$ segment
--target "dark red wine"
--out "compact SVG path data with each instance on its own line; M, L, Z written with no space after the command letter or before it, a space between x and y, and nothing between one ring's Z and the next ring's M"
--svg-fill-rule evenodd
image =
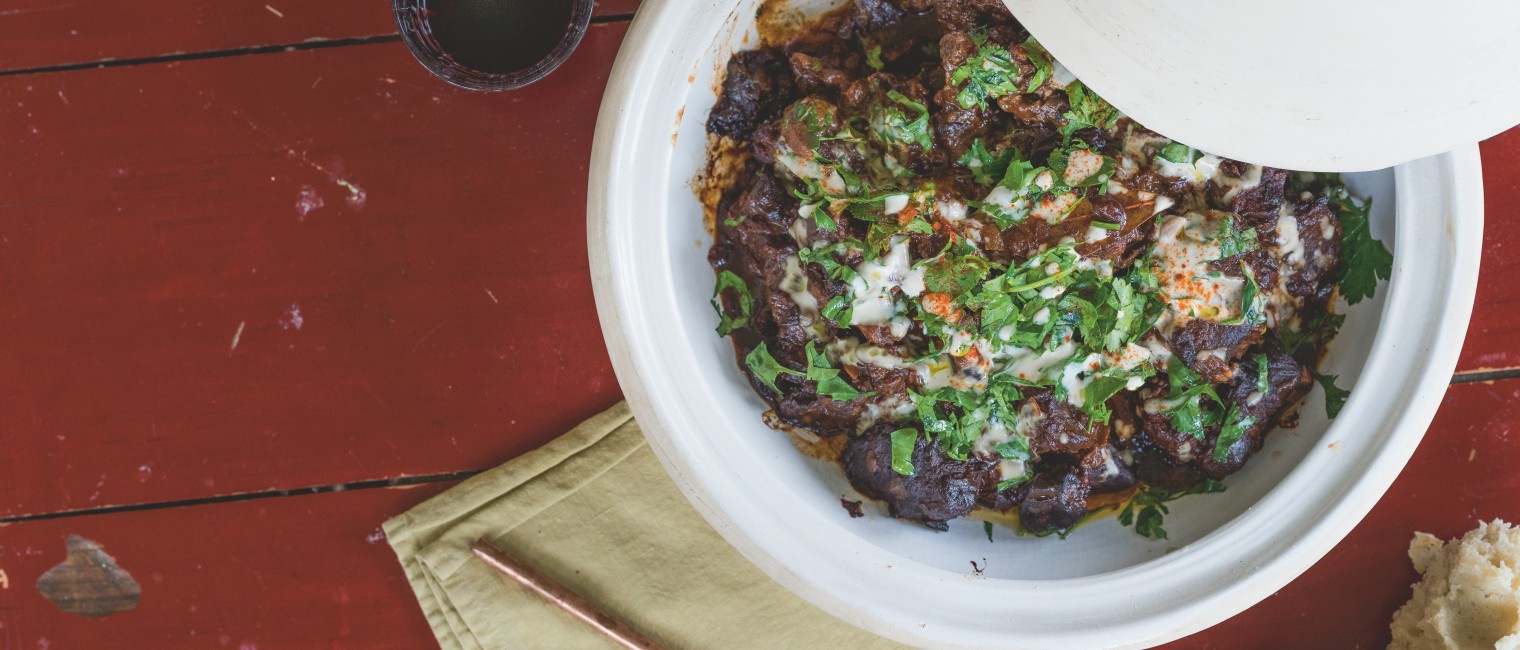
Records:
M572 0L427 0L431 33L441 49L462 65L487 73L508 73L525 69L544 59L570 29Z

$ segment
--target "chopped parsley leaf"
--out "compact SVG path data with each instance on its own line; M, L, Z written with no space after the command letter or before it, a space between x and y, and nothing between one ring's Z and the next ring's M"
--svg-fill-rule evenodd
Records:
M1051 79L1053 72L1053 58L1043 46L1032 36L1023 42L1021 46L1030 62L1036 69L1029 79L1024 92L1032 93Z
M1006 149L995 155L988 150L980 138L973 140L971 145L956 163L971 171L975 182L981 185L988 185L998 181L1004 174L1010 162L1018 157L1017 151L1013 149Z
M1336 418L1350 396L1350 391L1339 387L1335 384L1339 376L1323 374L1311 369L1311 374L1324 390L1326 394L1326 408L1327 416L1331 419Z
M783 365L779 362L769 353L766 343L762 342L745 357L745 363L752 373L768 387L778 394L782 392L776 384L777 377L783 373L805 378L806 373L794 370Z
M1254 274L1249 265L1242 262L1241 267L1245 280L1241 298L1241 312L1237 317L1219 322L1223 325L1254 325L1264 322L1265 318L1260 299L1260 289Z
M804 377L808 380L817 382L817 393L841 401L846 401L866 396L874 395L874 392L863 393L851 385L840 376L841 370L832 366L826 355L816 349L816 341L809 341L806 348L808 360L808 368Z
M1220 245L1219 259L1226 259L1254 251L1259 249L1258 233L1255 228L1240 230L1235 229L1235 218L1233 215L1221 222L1218 238Z
M1137 533L1147 538L1160 539L1167 539L1167 534L1162 526L1164 517L1169 511L1166 504L1183 496L1194 494L1216 493L1225 491L1225 487L1221 482L1214 479L1207 479L1193 487L1174 493L1168 490L1153 486L1146 486L1140 489L1121 511L1118 518L1121 525L1126 526L1134 525Z
M871 69L879 71L883 69L885 65L881 57L882 49L880 45L873 45L865 51L866 63Z
M1111 129L1116 123L1120 114L1117 109L1089 89L1081 81L1075 81L1065 88L1071 109L1063 115L1067 122L1061 130L1064 139L1069 142L1076 131L1089 127L1104 131Z
M975 107L988 108L988 101L1003 96L1021 92L1019 84L1021 77L1009 51L1000 45L988 44L986 32L978 32L972 35L978 47L978 53L967 58L966 62L952 72L950 82L957 86L964 85L955 97L957 102L964 110Z
M726 269L719 272L711 303L721 319L717 330L718 336L726 336L735 330L748 324L752 315L754 299L746 283L736 274ZM725 291L732 291L738 298L738 304L740 312L739 316L730 316L723 307L721 295Z
M912 455L919 435L918 431L911 428L904 428L893 431L890 435L892 455L891 464L893 471L904 476L911 476L916 472L912 462Z
M1379 281L1391 278L1393 256L1384 244L1371 235L1369 222L1371 201L1359 202L1349 194L1337 176L1330 176L1326 182L1326 194L1331 206L1336 212L1343 230L1340 263L1339 289L1348 304L1355 304L1374 295Z
M1225 423L1218 436L1212 455L1214 461L1224 461L1228 454L1228 448L1241 438L1258 420L1255 416L1242 413L1238 407L1232 404L1225 418Z

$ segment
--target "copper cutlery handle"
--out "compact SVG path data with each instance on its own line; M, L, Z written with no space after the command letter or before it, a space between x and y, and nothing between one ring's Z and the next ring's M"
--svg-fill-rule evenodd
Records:
M537 594L548 602L560 608L628 650L663 650L661 646L574 593L567 588L513 557L483 537L476 541L472 549L474 554L499 571Z

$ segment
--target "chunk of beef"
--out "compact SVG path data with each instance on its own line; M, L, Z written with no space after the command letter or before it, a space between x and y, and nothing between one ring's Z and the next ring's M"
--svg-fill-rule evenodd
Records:
M817 393L814 383L789 381L798 384L778 399L771 400L777 415L788 424L804 428L824 436L855 433L857 424L870 401L870 397L850 400L837 400ZM758 390L768 391L767 387ZM796 377L788 375L781 375L785 377Z
M1121 271L1129 267L1139 255L1143 253L1154 230L1154 222L1149 219L1141 220L1140 213L1148 213L1151 207L1136 200L1134 211L1137 218L1132 219L1124 200L1134 198L1129 195L1114 195L1104 193L1091 195L1088 200L1093 207L1089 225L1096 223L1120 225L1120 230L1099 229L1102 239L1090 239L1091 232L1083 234L1084 242L1076 247L1076 252L1086 259L1111 260L1116 271Z
M1137 481L1134 471L1125 461L1122 452L1110 444L1090 451L1083 459L1081 464L1086 475L1086 479L1090 485L1092 494L1100 494L1116 492L1133 487Z
M1020 506L1020 523L1026 529L1033 532L1043 532L1063 530L1076 524L1087 513L1087 499L1091 487L1085 471L1069 461L1044 465L1030 482L1027 493Z
M768 48L737 53L730 58L720 97L708 116L707 129L710 133L742 140L748 139L758 125L774 118L780 110L793 100L795 91L786 56L779 51Z
M1135 446L1130 452L1134 462L1133 467L1136 477L1144 483L1174 492L1184 490L1202 481L1204 477L1195 464L1178 462L1156 446L1149 436L1150 431L1146 428L1137 435Z
M1292 216L1280 215L1271 236L1277 246L1274 252L1282 256L1278 261L1279 271L1285 274L1285 288L1290 296L1320 303L1327 301L1335 283L1334 271L1340 256L1343 228L1335 218L1325 197L1317 197L1306 200L1293 200L1288 207ZM1290 228L1296 232L1284 232Z
M1037 458L1049 454L1064 454L1077 455L1107 440L1107 425L1091 422L1087 415L1069 404L1065 399L1058 398L1051 390L1041 389L1030 396L1021 408L1020 417L1031 429L1028 433L1030 450Z
M1230 206L1231 210L1247 219L1250 224L1258 228L1258 232L1272 229L1284 200L1284 189L1288 172L1278 168L1265 167L1260 170L1260 182L1253 187L1238 190ZM1227 180L1230 177L1239 178L1248 173L1246 165L1226 160L1220 166L1221 179L1216 190L1224 194L1231 187Z
M995 42L1017 43L1024 40L1025 33L1014 21L1006 6L999 0L934 0L933 4L942 32L956 31L967 32L977 29L986 29Z
M968 514L976 504L978 497L996 477L996 465L989 460L975 456L966 461L957 461L947 456L935 441L919 436L912 455L913 476L903 476L893 470L890 432L896 429L896 425L880 425L852 439L841 456L851 485L863 495L887 502L891 516L918 521L931 529L948 530L948 521Z
M1250 456L1260 449L1266 432L1275 426L1283 410L1300 400L1310 389L1312 382L1308 369L1291 356L1276 349L1267 349L1264 353L1268 363L1268 391L1258 391L1259 365L1253 356L1239 363L1226 401L1250 422L1239 438L1227 446L1223 458L1217 458L1213 452L1219 436L1219 432L1211 432L1207 452L1200 456L1198 464L1203 473L1212 478L1220 478L1239 470Z
M1034 93L1004 95L997 99L998 106L1013 117L1015 123L1024 127L1061 127L1067 122L1063 116L1070 108L1067 95L1060 90L1046 87Z
M1192 318L1174 331L1169 341L1171 350L1188 367L1213 382L1220 383L1228 381L1231 375L1230 361L1240 358L1253 345L1261 341L1266 331L1266 324L1249 324L1227 325L1201 318Z

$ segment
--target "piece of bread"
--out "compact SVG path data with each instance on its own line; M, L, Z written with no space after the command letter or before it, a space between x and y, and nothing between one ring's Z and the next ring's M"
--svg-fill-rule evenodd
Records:
M1414 585L1412 598L1396 612L1391 624L1393 639L1389 650L1451 649L1455 650L1480 649L1520 650L1520 529L1500 520L1480 524L1460 539L1445 543L1428 533L1415 533L1408 555L1423 579Z

